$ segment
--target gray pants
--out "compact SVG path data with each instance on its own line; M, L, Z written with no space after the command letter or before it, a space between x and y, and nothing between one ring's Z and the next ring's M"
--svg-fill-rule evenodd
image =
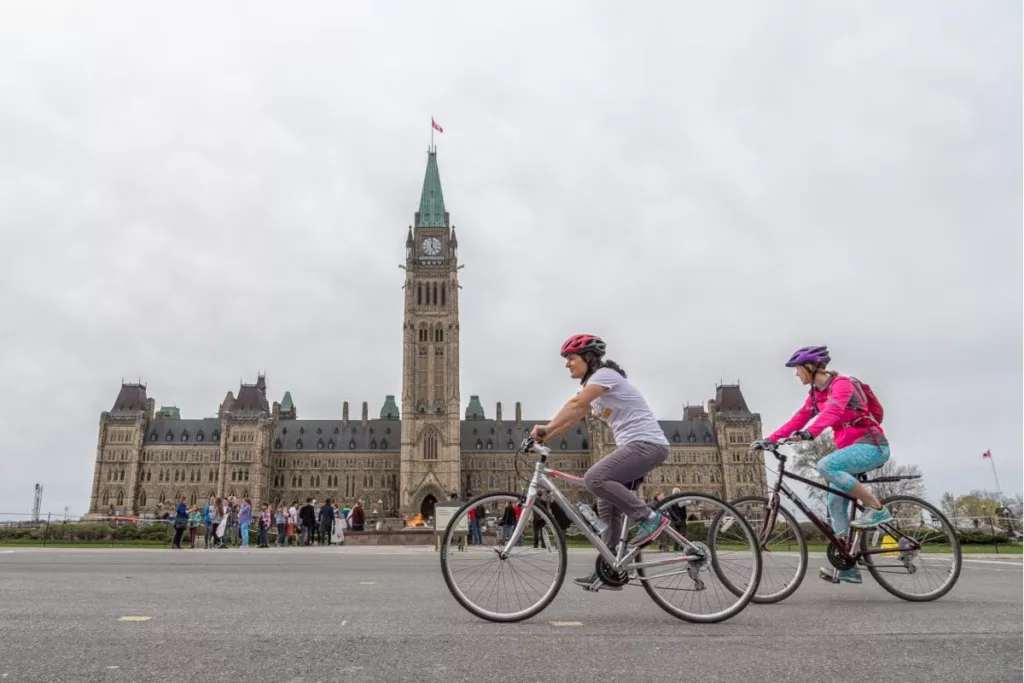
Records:
M634 480L646 476L650 471L667 460L670 454L669 446L644 442L633 442L618 448L598 462L585 473L584 480L586 489L598 498L597 515L609 527L602 539L613 552L620 539L623 513L638 521L650 515L651 509L624 485Z

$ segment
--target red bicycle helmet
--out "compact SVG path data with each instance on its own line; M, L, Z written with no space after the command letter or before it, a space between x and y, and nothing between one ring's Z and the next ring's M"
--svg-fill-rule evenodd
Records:
M606 350L606 345L604 341L596 336L588 334L578 334L572 336L563 343L560 354L564 357L570 354L579 354L590 351L600 357L604 357Z

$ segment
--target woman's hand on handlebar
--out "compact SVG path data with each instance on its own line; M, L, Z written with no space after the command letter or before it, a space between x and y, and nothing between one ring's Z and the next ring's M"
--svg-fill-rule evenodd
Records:
M547 435L547 430L546 426L542 425L535 425L532 429L530 435L533 440L538 443L542 443Z

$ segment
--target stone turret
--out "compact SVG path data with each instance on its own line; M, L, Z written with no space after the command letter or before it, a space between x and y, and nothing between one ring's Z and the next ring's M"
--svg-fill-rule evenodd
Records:
M364 401L362 404L362 410L361 423L363 427L367 426L368 422L368 403Z
M515 425L522 425L522 410L520 402L515 402Z
M347 401L343 402L342 420L346 425L349 421L349 405Z
M500 427L502 423L502 405L500 401L496 405L496 415L495 419L498 427Z

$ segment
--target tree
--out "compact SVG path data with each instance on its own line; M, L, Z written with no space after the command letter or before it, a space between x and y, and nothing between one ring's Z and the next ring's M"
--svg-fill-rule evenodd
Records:
M816 468L818 461L836 450L832 431L830 428L823 431L816 440L808 442L802 442L792 445L796 455L791 459L790 470L799 475L815 481L820 481L821 478ZM807 486L805 500L810 507L824 516L826 509L826 501L827 493L823 490Z
M959 506L958 498L952 493L947 492L942 494L940 501L940 509L947 518L951 520L958 516Z

